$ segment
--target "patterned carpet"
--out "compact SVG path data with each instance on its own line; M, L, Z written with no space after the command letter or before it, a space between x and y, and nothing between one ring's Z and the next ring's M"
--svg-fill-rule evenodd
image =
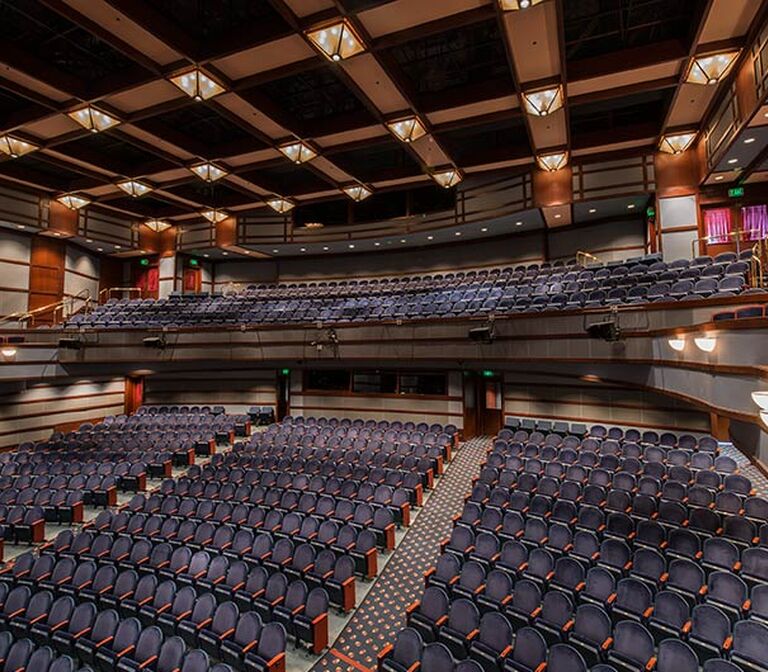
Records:
M420 596L423 591L423 574L437 559L440 541L449 535L452 527L452 516L460 512L464 497L469 492L472 478L478 474L480 465L486 454L490 438L478 437L463 444L414 523L396 550L394 555L329 652L312 668L312 672L346 672L355 670L365 672L376 668L376 653L386 644L393 641L397 632L405 625L405 608Z

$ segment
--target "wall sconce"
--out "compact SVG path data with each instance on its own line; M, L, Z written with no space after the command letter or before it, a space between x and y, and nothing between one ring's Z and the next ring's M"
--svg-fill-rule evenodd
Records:
M755 391L751 393L753 401L760 407L760 418L764 425L768 428L768 391Z
M670 347L674 350L679 352L683 350L685 347L686 342L684 337L679 337L677 338L672 338L668 339L668 343Z
M711 353L715 349L717 342L716 338L712 337L695 337L694 340L695 345L703 352Z

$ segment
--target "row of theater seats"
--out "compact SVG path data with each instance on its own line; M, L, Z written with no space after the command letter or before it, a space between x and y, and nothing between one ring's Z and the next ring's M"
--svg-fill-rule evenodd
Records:
M70 328L123 329L129 328L188 327L319 322L327 323L451 317L584 308L727 297L761 291L747 289L748 262L731 253L723 253L714 259L705 256L668 263L651 256L625 263L595 267L530 265L488 271L381 280L253 286L236 294L194 295L174 294L167 299L121 300L113 299L89 313L80 313L71 317L65 325Z
M734 462L720 461L716 472L719 447L708 437L649 434L599 426L571 435L572 427L556 428L545 421L519 429L521 422L509 418L508 426L489 448L487 458L449 538L442 543L438 563L425 574L425 595L407 609L408 626L379 657L379 669L401 670L439 655L446 669L471 662L487 672L531 672L553 664L563 670L693 672L765 670L768 663L768 501L757 496ZM627 459L636 460L639 471L623 471L620 458L612 471L599 463L600 456L620 456L628 444L640 450ZM708 457L689 472L671 471L682 450L689 463L697 454ZM543 461L540 450L551 449Z

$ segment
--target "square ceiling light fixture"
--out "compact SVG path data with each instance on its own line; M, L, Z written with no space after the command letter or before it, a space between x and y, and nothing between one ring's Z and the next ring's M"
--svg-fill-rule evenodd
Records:
M210 222L215 224L220 222L228 218L230 216L225 211L216 209L211 209L207 210L201 211L201 215Z
M167 221L159 219L149 219L144 222L145 226L156 233L160 233L167 230L173 225Z
M544 1L542 0L498 0L502 10L507 11L514 11L527 9Z
M522 96L525 109L528 114L541 117L546 116L563 107L564 102L563 89L562 85L558 85L524 92Z
M86 129L94 133L101 132L117 125L121 122L118 119L90 105L84 107L68 113L67 115Z
M293 142L278 146L279 151L295 164L301 164L309 161L313 159L317 156L317 153L310 145L303 141Z
M665 134L661 139L659 146L660 151L672 154L680 154L689 149L696 137L696 131L689 131L685 132Z
M364 185L360 184L344 186L342 189L347 196L356 202L360 202L366 199L372 195L372 190Z
M284 214L291 211L295 207L295 203L288 199L280 197L273 197L266 201L269 206L275 211L281 214Z
M563 151L550 152L537 155L537 163L541 169L550 172L554 172L563 168L568 163L568 151L562 150Z
M455 167L448 167L450 168L438 169L431 174L432 179L440 186L446 189L450 188L461 182L463 178L463 175L459 169Z
M410 143L426 135L426 130L422 122L416 115L411 116L389 122L386 123L388 128L401 142Z
M191 166L188 169L206 182L215 182L228 174L226 171L211 163L205 162Z
M86 206L92 202L89 199L72 194L65 194L58 197L56 200L71 210L78 210Z
M125 181L118 182L116 186L133 198L137 198L146 194L153 190L152 187L142 182L135 180L123 180Z
M310 42L329 60L336 62L349 58L365 51L365 45L347 18L308 31L306 35Z
M12 158L17 158L24 155L39 149L39 146L33 143L25 141L11 135L7 134L0 136L0 153L7 155Z
M686 82L695 84L708 85L713 85L718 83L730 70L739 54L739 50L733 50L724 52L704 55L695 56L692 60L686 76Z
M197 68L191 70L170 78L170 81L185 93L196 101L201 101L210 99L220 94L225 90L223 86Z

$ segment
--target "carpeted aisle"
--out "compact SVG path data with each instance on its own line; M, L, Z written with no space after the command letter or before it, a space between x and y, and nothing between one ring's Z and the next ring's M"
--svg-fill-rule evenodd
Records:
M394 640L395 633L404 626L405 608L423 593L423 574L435 561L438 555L440 541L449 535L452 527L452 516L460 512L465 494L469 492L472 478L477 476L490 442L489 437L478 437L463 444L425 505L423 510L396 550L393 557L331 649L311 670L319 672L345 672L355 670L362 672L375 669L377 652L386 644Z

